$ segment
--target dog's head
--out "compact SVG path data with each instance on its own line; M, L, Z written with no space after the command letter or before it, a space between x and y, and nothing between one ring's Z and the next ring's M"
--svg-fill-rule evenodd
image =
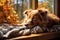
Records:
M48 10L46 9L41 10L43 9L38 9L36 10L28 10L23 13L26 14L27 18L26 16L27 20L26 18L26 25L28 25L30 27L38 25L43 26L41 25L47 24L48 20L47 16Z

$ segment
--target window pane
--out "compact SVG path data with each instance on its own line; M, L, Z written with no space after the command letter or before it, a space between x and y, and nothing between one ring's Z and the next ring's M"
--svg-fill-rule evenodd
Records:
M38 8L41 4L45 4L46 6L46 8L48 8L52 14L53 12L54 14L54 0L38 0L38 6L39 4ZM47 4L46 5L46 3L47 3Z
M29 0L14 0L14 7L17 12L19 15L19 16L21 20L24 16L23 15L23 11L29 8L30 4L29 5Z

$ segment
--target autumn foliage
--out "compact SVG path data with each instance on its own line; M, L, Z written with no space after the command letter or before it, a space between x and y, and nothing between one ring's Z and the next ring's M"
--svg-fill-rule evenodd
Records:
M7 23L13 25L15 25L19 24L19 19L18 15L14 9L13 6L15 4L11 3L11 0L0 0L0 24Z
M47 9L52 13L52 7L48 7L50 6L47 1L42 2L44 3L38 2L38 9L46 8Z
M47 2L44 2L43 4L40 2L38 2L38 8L46 8L47 6Z

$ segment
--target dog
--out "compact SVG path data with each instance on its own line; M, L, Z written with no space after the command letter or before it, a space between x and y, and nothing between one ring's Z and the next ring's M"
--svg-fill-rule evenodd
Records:
M39 9L33 10L34 9L25 10L24 13L25 17L22 23L24 24L22 25L26 25L28 28L32 28L36 26L40 26L43 30L47 30L47 27L49 29L53 27L55 25L60 25L60 18L54 14L50 13L48 9L44 8Z
M45 22L45 25L48 21L48 17L46 16L47 14L47 9L45 13L40 13L44 11L40 10L26 10L25 12L24 10L24 14L26 15L24 22L27 24L31 26L44 24Z
M45 15L47 17L48 21L48 28L49 26L52 27L54 25L60 25L60 18L53 13L50 13L48 9L44 8L42 8L37 10L40 10L45 11L42 13L44 14L44 12L48 12L47 13L47 15ZM41 17L44 18L43 16ZM46 19L46 18L45 17L45 19Z
M23 25L27 25L30 29L31 28L37 25L41 26L42 28L46 27L44 28L48 27L49 28L53 26L54 25L59 25L60 23L60 18L54 14L49 12L49 10L45 8L41 8L41 9L32 10L32 9L24 11L25 17L24 23L26 23Z

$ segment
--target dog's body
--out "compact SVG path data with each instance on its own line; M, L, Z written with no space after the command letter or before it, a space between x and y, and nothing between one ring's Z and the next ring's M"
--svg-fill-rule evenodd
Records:
M60 22L60 18L53 14L49 13L49 11L48 10L43 8L44 9L31 10L33 9L24 11L24 14L26 14L26 17L23 23L26 23L23 25L27 25L30 29L31 28L38 25L42 27L42 28L46 27L44 28L48 27L52 27L54 25L58 25Z

